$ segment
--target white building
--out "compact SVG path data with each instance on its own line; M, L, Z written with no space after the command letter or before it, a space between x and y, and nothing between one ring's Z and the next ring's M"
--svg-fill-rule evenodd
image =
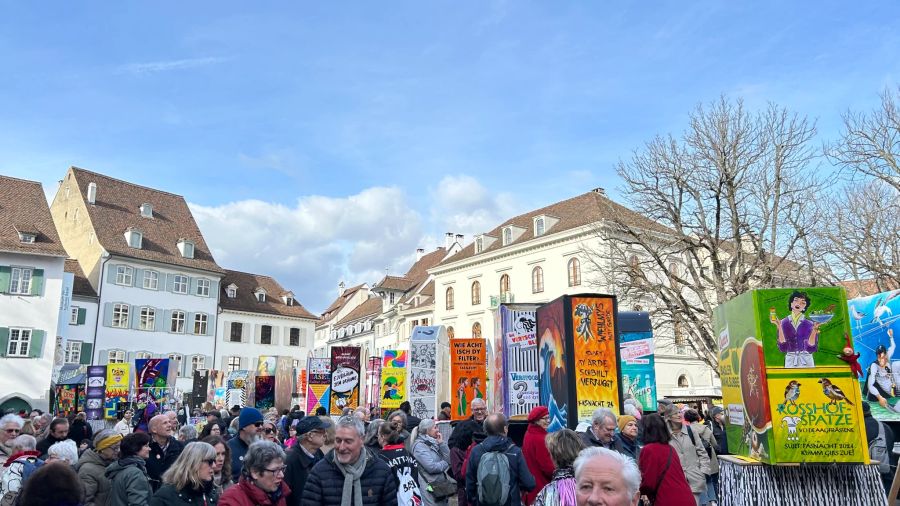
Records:
M306 360L313 348L315 327L318 317L308 311L294 297L293 292L286 290L274 279L268 276L227 270L221 282L220 304L221 310L215 354L215 369L227 371L256 368L258 356L288 356L293 358L295 370L306 368Z
M322 314L316 326L314 356L321 357L330 356L330 344L338 335L335 325L343 320L359 306L371 298L371 292L367 284L363 283L346 289L344 282L340 282L338 286L338 296Z
M50 388L63 287L63 272L66 253L55 228L41 183L0 176L0 412L7 409L48 409Z
M62 344L63 348L60 352L61 358L61 364L75 364L90 365L99 315L99 304L96 292L87 279L77 261L69 258L65 263L65 272L73 275L73 284L69 312L66 319L67 323L65 340Z
M51 212L63 244L72 258L76 259L99 297L99 317L92 354L92 364L131 363L138 358L169 357L178 377L176 386L185 391L190 391L192 370L210 368L214 347L217 319L219 283L224 271L216 264L183 197L73 167L66 174L51 205Z
M565 294L592 293L616 293L612 287L598 287L585 267L588 263L585 252L602 249L596 228L610 218L609 213L614 212L639 226L652 230L665 230L661 226L641 215L607 199L604 192L599 189L510 219L488 232L476 235L473 242L428 271L434 276L435 305L434 324L447 326L448 334L458 338L477 337L493 340L494 324L493 311L499 303L545 303ZM656 333L656 377L659 395L683 398L721 396L718 379L714 371L690 353L690 347L665 344L674 342L671 329L658 329ZM620 311L647 309L620 305Z

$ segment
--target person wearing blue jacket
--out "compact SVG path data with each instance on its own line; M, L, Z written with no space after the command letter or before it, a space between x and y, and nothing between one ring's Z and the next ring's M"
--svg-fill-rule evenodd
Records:
M250 445L259 439L258 431L263 426L263 416L259 410L251 407L245 407L240 410L238 417L238 434L232 438L227 443L231 451L232 465L232 478L234 483L238 482L240 477L244 458Z
M484 422L484 429L487 437L484 441L473 448L470 454L466 470L466 478L465 483L467 500L471 506L479 506L478 468L482 457L489 452L501 452L505 457L509 467L509 488L506 506L521 506L521 491L530 491L536 486L535 480L528 468L520 448L515 445L507 436L508 422L504 414L497 413L488 416Z

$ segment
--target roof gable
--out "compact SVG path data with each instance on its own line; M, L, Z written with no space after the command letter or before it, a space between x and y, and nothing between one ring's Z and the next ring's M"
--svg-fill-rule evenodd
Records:
M280 296L291 293L283 288L273 277L263 275L225 269L225 274L220 285L223 291L220 295L220 304L223 309L246 312L270 314L288 317L316 319L318 317L307 310L295 298L290 306L284 303ZM272 295L263 302L258 301L255 293L260 290ZM232 285L237 287L235 298L228 297L227 289Z
M86 277L78 261L74 259L65 259L64 271L68 273L72 273L74 277L73 284L73 295L79 295L89 297L97 297L97 294Z
M59 237L48 206L45 194L40 183L0 175L0 251L19 253L66 257L67 255ZM34 242L23 242L20 238L20 232L35 235Z

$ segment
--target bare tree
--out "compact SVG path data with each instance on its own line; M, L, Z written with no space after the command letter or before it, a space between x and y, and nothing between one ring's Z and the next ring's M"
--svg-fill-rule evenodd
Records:
M815 240L815 249L824 255L837 279L861 281L872 280L877 291L884 291L900 287L900 202L897 191L881 179L869 179L868 181L849 185L838 194L820 201L818 207Z
M609 211L613 218L597 226L598 245L584 252L597 283L605 289L614 291L627 308L629 300L650 310L656 328L665 328L679 346L687 346L710 367L717 368L718 348L711 321L714 308L749 289L815 281L810 278L818 263L808 236L814 216L812 203L824 186L813 171L817 154L811 142L817 130L809 120L773 105L761 113L746 112L741 100L731 101L724 97L707 107L701 105L691 114L689 127L681 137L656 137L616 168L625 185L620 191L629 207L665 228L639 226L620 212Z
M897 100L900 96L900 87L895 94L888 90L881 94L881 108L867 114L858 112L849 112L844 115L844 131L840 140L828 147L827 154L837 163L849 169L855 174L881 180L892 187L896 192L900 192L900 109L897 104Z

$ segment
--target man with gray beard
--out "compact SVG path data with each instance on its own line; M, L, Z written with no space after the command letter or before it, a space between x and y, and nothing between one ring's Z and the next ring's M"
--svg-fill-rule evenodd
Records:
M246 407L241 409L238 418L238 432L237 436L231 439L227 443L231 451L232 465L232 476L234 483L238 482L241 475L241 471L244 457L250 445L259 439L258 431L263 426L263 417L261 412L254 408Z

